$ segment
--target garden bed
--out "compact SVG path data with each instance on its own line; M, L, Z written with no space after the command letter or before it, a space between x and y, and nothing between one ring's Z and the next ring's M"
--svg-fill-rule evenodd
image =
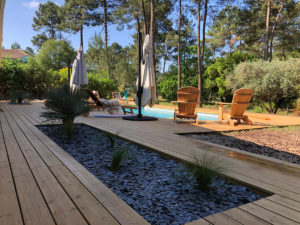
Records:
M261 129L257 129L242 131L216 133L196 134L192 134L184 135L189 137L218 144L257 154L274 158L286 161L291 163L300 164L300 126L292 126L290 127L277 127Z
M121 165L120 169L115 172L111 171L110 169L113 152L111 141L112 136L108 136L104 133L98 130L85 125L77 125L71 141L63 134L61 125L51 125L38 127L42 131L61 147L70 154L115 193L149 222L152 224L182 224L253 201L262 198L246 187L230 183L221 178L217 178L212 181L208 189L204 192L199 190L197 185L181 163L165 158L154 152L145 149L137 145L116 137L113 138L115 149L119 146L126 146L128 150L128 157Z

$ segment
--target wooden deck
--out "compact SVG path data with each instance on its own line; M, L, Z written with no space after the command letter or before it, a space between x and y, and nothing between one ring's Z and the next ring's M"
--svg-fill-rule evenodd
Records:
M0 225L21 224L35 225L54 224L64 225L89 224L148 224L145 220L111 191L86 169L35 127L43 121L39 116L42 109L42 103L34 103L30 105L10 105L3 101L0 105L4 112L0 112ZM231 165L225 175L239 182L264 192L271 194L269 197L194 221L188 224L282 224L300 224L300 166L294 165L276 160L244 153L239 151L190 139L176 134L200 130L213 130L213 127L194 126L190 124L176 124L168 120L162 120L150 122L136 122L119 119L80 117L77 121L115 134L166 155L182 160L191 161L195 155L205 152L223 154L225 163Z

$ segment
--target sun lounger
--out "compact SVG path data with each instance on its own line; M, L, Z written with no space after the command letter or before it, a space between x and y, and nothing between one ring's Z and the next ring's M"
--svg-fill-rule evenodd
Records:
M88 90L86 91L90 94L89 95L93 101L94 103L94 107L98 109L99 108L103 109L103 110L105 109L105 105L103 101L100 98L97 91ZM122 105L121 103L121 108L124 114L131 113L129 114L134 114L133 109L137 109L137 107L136 106L126 105Z

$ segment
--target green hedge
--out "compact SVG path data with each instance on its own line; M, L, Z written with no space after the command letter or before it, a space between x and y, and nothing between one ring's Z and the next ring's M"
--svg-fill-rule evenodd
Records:
M46 70L44 67L37 63L34 58L29 58L28 63L24 64L17 60L15 60L8 58L2 60L0 71L0 86L1 96L6 95L10 91L17 90L21 90L29 92L35 97L41 97L47 92L51 89L57 87L60 82L60 78L58 72L50 70Z
M111 98L112 96L112 92L118 90L118 84L115 80L103 77L100 77L100 75L93 73L88 73L88 82L89 82L86 88L98 91L100 97L103 98Z

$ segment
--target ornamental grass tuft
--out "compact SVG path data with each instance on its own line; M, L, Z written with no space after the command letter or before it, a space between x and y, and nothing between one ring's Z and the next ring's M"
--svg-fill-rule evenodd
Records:
M200 156L194 156L193 162L191 163L184 163L185 166L192 176L196 181L200 190L205 191L208 187L213 178L217 177L220 173L225 171L225 166L221 157L220 156L210 155L208 153L204 153Z
M112 159L110 169L111 171L115 171L119 170L120 167L123 161L128 158L129 147L125 145L119 147L113 152L112 157Z

